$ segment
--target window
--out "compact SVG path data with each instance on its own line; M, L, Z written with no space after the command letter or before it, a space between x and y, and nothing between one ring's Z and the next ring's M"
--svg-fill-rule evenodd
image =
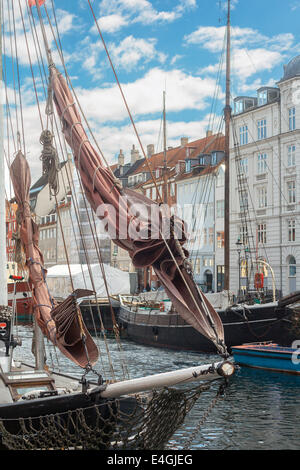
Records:
M170 185L170 196L175 196L175 184L173 181Z
M240 211L244 211L248 209L248 195L247 191L241 191L240 194Z
M296 126L296 120L295 122L296 116L295 107L293 107L288 110L289 114L289 129L290 131L295 130Z
M295 166L296 158L296 146L294 145L289 145L288 148L288 163L287 161L288 167Z
M288 281L289 293L295 292L297 287L296 277L297 271L296 260L294 256L292 255L290 255L287 260L288 264Z
M267 188L264 186L258 188L258 204L259 208L262 208L267 207Z
M224 231L220 232L217 232L217 248L223 248L224 246Z
M191 171L191 160L186 160L186 166L185 170L187 173Z
M214 241L214 229L210 227L209 230L209 245L213 245Z
M248 173L248 158L244 158L239 161L239 168L240 174L247 175Z
M216 212L217 218L224 218L224 200L218 200L216 203Z
M204 258L203 263L205 267L209 266L213 266L213 259L211 258Z
M217 160L217 155L214 151L211 156L211 164L214 165L216 164Z
M200 260L198 257L195 262L195 274L200 274Z
M207 230L205 227L203 231L204 237L204 242L203 242L205 246L207 243Z
M296 228L296 221L293 219L288 221L288 241L291 242L295 242Z
M263 153L265 154L258 154L257 159L257 170L258 174L264 174L267 170L267 154Z
M218 172L217 177L217 187L219 187L224 186L225 176L225 166L224 168L222 164Z
M236 114L240 113L244 111L244 105L243 101L236 101L234 105L235 113Z
M263 120L259 120L257 124L258 134L258 140L261 140L266 138L267 137L266 120L267 119L261 119Z
M259 106L263 105L267 103L267 90L265 90L261 92L258 95L258 104Z
M223 265L218 265L217 268L217 292L222 292L220 291L224 290L224 277L225 269Z
M248 245L248 231L247 226L243 225L244 226L240 226L239 237L240 240L243 245L246 246Z
M291 255L289 258L289 277L296 277L296 261L295 257Z
M266 225L265 223L263 224L258 224L257 229L257 237L258 243L266 244Z
M247 278L248 276L248 260L246 259L242 259L240 265L240 272L241 278Z
M248 126L246 125L240 127L240 145L243 145L248 144Z
M296 201L296 183L293 179L293 181L288 181L287 184L287 189L288 203L291 204L295 203Z

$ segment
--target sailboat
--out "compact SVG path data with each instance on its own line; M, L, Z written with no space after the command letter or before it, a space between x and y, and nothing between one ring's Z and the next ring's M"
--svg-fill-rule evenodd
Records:
M230 189L230 172L229 163L231 120L230 91L230 72L231 24L230 0L228 0L228 6L226 36L227 41L226 56L226 99L224 111L225 131L225 149L224 226L224 291L219 294L206 295L212 303L217 296L215 308L222 322L227 347L231 350L233 346L260 341L271 341L282 345L289 346L297 339L297 331L293 329L291 319L294 314L294 308L300 300L300 291L277 300L274 287L272 301L261 302L245 301L240 298L234 301L229 289L230 259L230 211L229 207ZM171 300L166 292L157 292L157 302L146 300L147 295L143 294L135 298L120 296L119 324L122 336L138 343L157 347L208 353L214 352L212 345L205 337L190 324L184 320L177 310L175 305L170 306ZM164 175L167 175L166 156L165 106L164 100ZM167 186L165 182L164 195L167 191Z
M47 272L39 245L39 228L32 215L29 197L31 173L21 137L18 132L17 150L12 162L8 159L10 176L18 209L19 247L23 254L32 294L34 319L34 338L33 347L35 362L28 365L16 359L16 350L23 347L14 331L15 304L8 306L5 262L0 268L0 425L1 447L5 449L162 449L178 427L202 391L217 379L228 380L234 373L235 367L228 359L222 324L214 308L196 286L185 263L184 237L177 239L175 227L184 225L181 220L172 219L172 235L167 241L163 229L163 214L156 223L157 238L153 239L149 236L152 226L134 210L134 205L141 202L148 210L152 202L139 194L122 188L86 134L78 107L77 99L72 93L68 75L64 76L54 64L42 12L43 6L53 32L45 0L26 0L24 11L19 1L21 20L26 9L31 26L35 24L36 11L45 49L49 72L47 91L46 126L42 126L40 142L44 172L48 174L52 197L57 198L57 168L58 154L54 141L55 115L59 120L65 141L71 149L86 199L98 217L108 217L107 223L115 232L114 242L129 252L135 266L149 265L149 259L172 301L182 316L211 341L220 357L218 362L132 379L105 378L94 368L100 358L99 349L84 323L78 303L80 299L93 296L94 292L85 288L76 289L59 305L52 296L47 283ZM45 339L79 370L80 379L55 370L47 362L45 355ZM3 122L1 118L0 187L0 250L5 260L5 171L3 145ZM8 3L8 12L13 24L16 2L12 0ZM117 223L107 209L109 203L119 216ZM7 102L6 118L9 117L10 109ZM106 209L99 215L99 208ZM193 389L186 388L191 382ZM63 52L58 48L61 59ZM132 233L141 235L133 238Z

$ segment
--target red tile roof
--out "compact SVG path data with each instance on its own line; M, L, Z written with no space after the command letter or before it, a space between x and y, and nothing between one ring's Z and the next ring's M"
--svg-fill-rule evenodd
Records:
M192 151L189 155L190 158L194 158L201 153L209 153L213 151L224 150L225 142L225 137L221 134L215 134L192 142L187 143L185 146L181 146L167 150L167 164L169 168L173 168L180 160L184 161L187 156L186 151L187 147L192 149ZM162 167L164 162L164 152L159 152L161 153L153 154L148 160L148 164L146 160L141 166L139 166L133 174L137 174L149 171L149 164L151 171L155 171L158 167Z

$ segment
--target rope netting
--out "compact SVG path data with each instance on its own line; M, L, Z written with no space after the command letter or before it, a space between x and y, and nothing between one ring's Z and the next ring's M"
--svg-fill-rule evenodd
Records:
M164 449L176 430L181 426L185 418L201 394L210 388L210 384L202 384L196 388L184 389L165 388L137 398L131 398L104 400L89 407L35 418L21 418L14 420L0 420L0 432L2 439L2 445L9 450L102 450L147 450Z

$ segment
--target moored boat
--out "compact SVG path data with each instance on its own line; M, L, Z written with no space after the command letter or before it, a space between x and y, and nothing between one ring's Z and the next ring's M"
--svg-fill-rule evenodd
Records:
M11 279L7 284L8 292L8 305L12 307L15 301L15 311L16 321L20 324L30 324L33 322L32 299L32 292L28 281L21 280L15 282Z
M212 353L214 349L206 338L186 322L182 318L176 311L167 310L169 302L159 302L160 306L150 306L146 303L140 302L138 298L134 300L120 296L120 308L118 320L121 336L144 345L180 350L188 350L197 352ZM242 304L220 309L216 308L223 325L226 344L229 350L234 346L245 343L261 341L270 341L277 342L283 345L290 345L296 338L296 331L292 329L290 318L294 312L291 305L285 303L282 298L282 302L269 302L265 304L256 304L252 305Z
M236 363L239 365L253 368L257 368L277 372L300 375L300 349L295 347L284 347L274 343L254 343L252 344L245 344L238 346L232 347L232 353Z

